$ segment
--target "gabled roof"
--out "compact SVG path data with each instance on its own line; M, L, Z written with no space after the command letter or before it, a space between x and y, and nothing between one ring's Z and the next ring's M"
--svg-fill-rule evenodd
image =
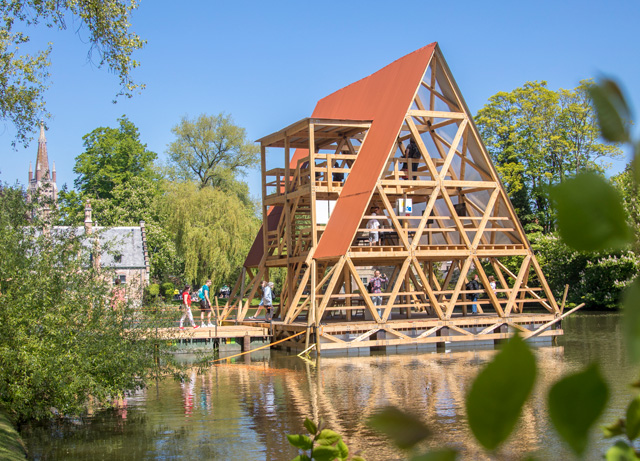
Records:
M374 188L399 133L405 116L411 105L416 92L435 49L435 42L401 58L375 73L334 93L319 101L313 113L313 117L326 118L372 120L372 125L353 165L328 223L315 251L314 258L337 257L346 253L372 195Z
M146 269L142 230L140 226L123 226L121 227L93 227L93 234L98 236L101 252L101 266L116 269ZM75 227L67 226L53 226L50 233L57 238L64 239L70 235L77 236L81 236L85 235L85 228L82 226ZM89 239L85 245L90 245Z

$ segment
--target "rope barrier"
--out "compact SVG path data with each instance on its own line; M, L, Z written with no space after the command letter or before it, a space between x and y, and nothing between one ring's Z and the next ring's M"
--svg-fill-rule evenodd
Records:
M257 351L280 343L285 341L296 337L306 333L306 330L296 334L266 345L244 352L230 356L213 360L210 363L218 362L223 360L227 360Z

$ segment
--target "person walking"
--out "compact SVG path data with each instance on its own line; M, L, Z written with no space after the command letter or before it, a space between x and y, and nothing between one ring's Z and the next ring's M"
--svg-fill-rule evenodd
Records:
M374 277L371 278L369 284L371 288L371 293L373 294L372 299L374 306L382 306L382 296L380 295L382 292L382 283L388 283L388 279L386 275L381 273L378 269L374 273ZM382 317L383 308L381 307L377 309L377 310L380 317Z
M198 296L200 300L200 311L201 327L212 327L214 326L211 322L212 309L209 295L210 291L210 286L212 285L212 281L209 279L201 288L198 293ZM204 319L205 311L207 314L207 319L208 323L205 325Z
M182 304L181 306L184 311L182 316L180 320L180 329L184 330L183 323L187 316L191 324L194 329L197 329L198 327L193 318L191 310L191 303L192 305L190 290L190 285L186 285L183 290L181 297Z
M265 321L271 321L271 314L274 282L262 281L261 285L262 289L262 297L257 310L253 316L248 318L251 320L256 320L263 308L265 308Z

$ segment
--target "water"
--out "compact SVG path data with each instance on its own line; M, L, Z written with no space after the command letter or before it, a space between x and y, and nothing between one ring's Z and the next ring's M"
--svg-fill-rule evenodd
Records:
M186 383L164 380L127 399L119 409L101 412L81 420L34 426L22 432L31 457L38 460L149 460L153 459L292 460L298 451L288 445L285 434L304 433L303 418L323 419L326 426L342 434L352 453L358 452L368 460L405 459L402 453L364 425L365 418L377 408L392 404L418 415L432 428L435 436L419 448L426 449L452 445L462 453L460 459L520 459L527 453L534 453L538 459L572 458L549 426L545 405L548 388L558 377L598 360L611 388L611 400L601 423L612 422L622 416L633 393L628 384L638 378L637 370L628 365L621 340L621 316L617 314L588 314L570 317L564 321L565 336L560 340L560 347L537 348L539 378L532 397L525 407L520 423L500 453L488 455L473 440L466 423L464 398L475 375L495 352L488 350L442 353L419 353L342 358L322 357L318 366L280 352L267 352L233 364L213 366L202 373L191 372ZM593 435L587 459L599 459L613 442L602 439L598 429Z

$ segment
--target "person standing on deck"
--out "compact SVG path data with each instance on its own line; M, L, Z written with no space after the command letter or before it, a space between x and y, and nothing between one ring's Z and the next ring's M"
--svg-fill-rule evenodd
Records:
M374 277L371 278L369 283L371 287L372 299L374 306L378 306L382 306L382 296L380 295L382 292L382 283L388 283L388 279L386 275L382 274L378 269L374 273ZM381 307L376 310L381 318L383 309Z
M201 327L212 327L214 326L211 322L212 309L209 295L210 291L210 286L212 285L212 281L209 279L201 288L198 293L200 301L200 309ZM207 318L208 322L206 325L204 321L204 315L207 311Z
M471 291L476 291L482 289L482 287L478 280L478 275L476 274L473 279L469 283L466 288ZM472 308L472 314L477 314L477 302L479 298L479 293L476 292L471 294Z
M190 285L186 285L181 295L182 306L181 306L184 311L182 316L180 320L180 330L184 329L183 324L184 320L188 317L191 324L194 329L198 328L193 318L191 310L191 304L192 304L190 292Z
M372 214L372 218L367 223L366 228L371 230L369 233L369 242L370 246L377 246L379 243L379 232L376 230L380 228L380 222L376 219L378 208L374 208L374 212Z

